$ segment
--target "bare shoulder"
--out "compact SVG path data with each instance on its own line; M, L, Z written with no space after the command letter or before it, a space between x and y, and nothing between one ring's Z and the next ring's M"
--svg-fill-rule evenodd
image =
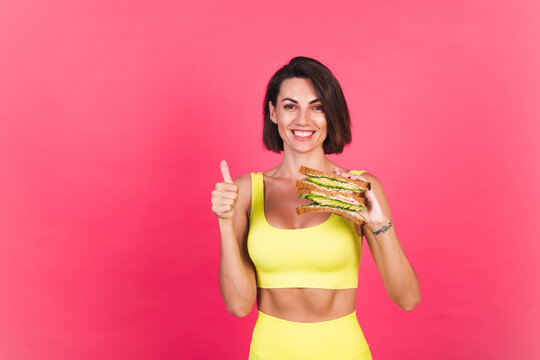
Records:
M244 174L237 177L233 179L233 181L237 186L238 184L239 190L241 190L247 188L251 189L251 176L248 172L248 174Z
M248 172L248 174L244 174L237 177L232 180L238 187L238 195L237 204L240 208L245 214L249 214L250 207L251 203L251 187L252 189L251 180L251 176Z

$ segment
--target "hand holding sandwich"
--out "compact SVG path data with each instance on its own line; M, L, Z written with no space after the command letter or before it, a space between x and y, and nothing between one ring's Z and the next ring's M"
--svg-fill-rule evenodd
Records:
M365 191L364 195L366 199L366 204L364 208L360 212L360 214L365 220L369 230L373 232L388 224L390 220L383 210L381 203L376 195L375 191L371 188ZM366 177L347 172L343 172L336 168L335 171L336 174L354 180L358 180L367 182L368 180Z
M311 203L298 207L296 212L300 215L315 212L330 212L341 216L353 222L358 233L362 233L361 229L365 226L372 232L388 223L382 200L376 196L377 192L380 197L384 196L379 188L377 179L372 179L377 187L372 192L371 183L367 177L335 169L335 173L316 170L302 165L298 171L307 177L297 181L297 192L300 197L313 201Z
M222 160L220 166L224 182L218 182L212 192L212 196L211 200L212 204L212 210L218 217L220 221L225 220L232 220L235 205L238 198L238 186L233 183L226 161Z

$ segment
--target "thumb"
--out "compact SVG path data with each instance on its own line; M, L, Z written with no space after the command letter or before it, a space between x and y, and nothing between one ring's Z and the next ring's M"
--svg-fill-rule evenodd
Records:
M232 179L231 178L228 166L226 161L224 160L222 160L220 164L220 166L224 181L227 183L233 183Z

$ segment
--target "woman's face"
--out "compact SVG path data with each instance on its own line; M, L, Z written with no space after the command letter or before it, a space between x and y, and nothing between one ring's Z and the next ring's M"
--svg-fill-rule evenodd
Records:
M282 81L275 108L269 100L270 117L273 122L277 124L279 133L284 143L284 147L299 152L309 152L317 148L321 147L327 135L327 124L321 101L317 97L315 90L310 79L300 78L290 78Z

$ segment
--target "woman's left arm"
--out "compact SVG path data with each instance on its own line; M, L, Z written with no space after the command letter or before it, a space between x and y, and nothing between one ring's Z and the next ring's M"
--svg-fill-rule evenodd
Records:
M377 267L381 275L387 292L393 301L406 311L412 311L420 302L420 294L418 278L412 266L408 260L404 252L395 230L388 202L380 182L375 176L368 173L360 175L336 171L338 174L352 178L370 182L372 189L366 191L367 204L365 209L360 213L367 220L360 230L357 225L357 231L365 236Z

